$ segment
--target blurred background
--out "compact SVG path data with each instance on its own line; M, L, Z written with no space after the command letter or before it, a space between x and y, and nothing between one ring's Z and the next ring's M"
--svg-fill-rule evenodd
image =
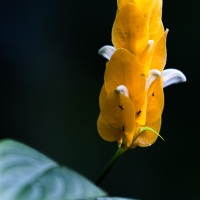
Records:
M62 0L20 0L0 1L0 138L12 138L28 145L47 155L62 165L68 166L94 181L105 165L117 149L117 144L106 142L99 137L97 130L96 123L99 113L98 99L103 80L106 60L97 54L99 48L106 44L111 45L111 31L116 11L116 0L86 1L76 0L72 1ZM167 87L165 91L165 104L161 134L165 140L158 139L154 145L148 148L138 148L128 151L116 164L100 186L112 196L117 196L135 198L146 200L167 199L200 199L200 147L199 142L200 138L199 123L199 87L200 59L199 53L200 41L200 19L199 12L200 2L196 0L176 0L163 0L163 20L165 28L169 28L169 32L167 44L168 52L168 59L166 68L176 68L182 71L187 77L187 82Z

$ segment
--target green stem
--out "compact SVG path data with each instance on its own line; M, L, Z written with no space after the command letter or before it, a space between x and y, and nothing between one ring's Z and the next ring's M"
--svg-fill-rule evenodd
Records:
M112 168L117 161L123 154L127 149L128 148L125 148L119 147L117 151L105 167L98 177L95 182L97 184L95 185L100 185L101 183L108 173Z

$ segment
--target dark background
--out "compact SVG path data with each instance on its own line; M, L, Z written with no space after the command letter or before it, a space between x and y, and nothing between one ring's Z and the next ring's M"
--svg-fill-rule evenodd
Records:
M102 85L106 59L96 54L99 48L107 44L111 45L111 30L116 10L116 0L85 1L79 0L69 1L65 0L31 0L15 1L0 1L0 121L0 138L12 138L22 142L42 152L61 164L72 168L93 181L117 149L117 144L106 142L99 137L96 126L96 121L99 114L98 97ZM198 95L199 91L200 53L200 17L199 12L200 2L196 0L164 0L163 11L163 20L165 27L170 29L167 43L168 51L168 59L166 68L176 68L182 71L187 77L187 82L171 86L165 89L165 104L161 134L166 140L158 139L154 145L148 148L138 148L128 151L117 163L101 185L112 196L131 197L145 200L158 199L200 199L200 159L199 102Z

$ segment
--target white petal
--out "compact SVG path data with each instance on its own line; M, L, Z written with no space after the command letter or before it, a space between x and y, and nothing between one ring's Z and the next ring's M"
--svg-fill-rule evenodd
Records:
M129 97L129 93L127 87L123 85L119 85L116 90L118 92L126 96L127 97Z
M156 69L151 69L153 70L150 70L148 78L146 80L146 90L147 90L156 78L161 76L161 72L160 71Z
M104 57L108 60L110 60L110 58L116 50L113 46L107 45L105 46L103 46L103 47L99 49L98 54Z
M164 82L163 88L164 88L170 85L182 82L185 82L186 80L186 76L180 71L176 69L167 69L163 71L162 74Z

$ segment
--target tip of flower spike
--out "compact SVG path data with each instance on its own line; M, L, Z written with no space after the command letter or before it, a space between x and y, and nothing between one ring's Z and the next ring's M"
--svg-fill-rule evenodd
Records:
M140 128L139 132L139 136L142 132L146 131L150 131L156 134L157 135L164 141L164 138L157 132L153 129L149 127L144 127Z

